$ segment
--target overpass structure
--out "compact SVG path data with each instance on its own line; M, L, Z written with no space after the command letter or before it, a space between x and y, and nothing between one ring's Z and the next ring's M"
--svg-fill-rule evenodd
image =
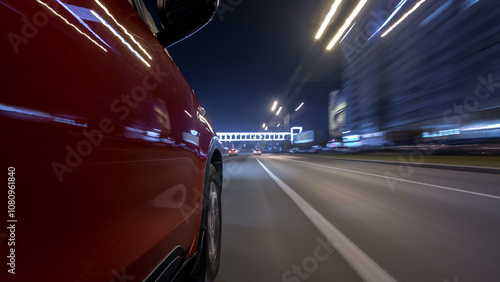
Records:
M290 132L217 132L217 136L219 137L219 141L223 142L246 141L280 141L291 140L293 144L293 139L294 135L302 132L302 127L293 127Z

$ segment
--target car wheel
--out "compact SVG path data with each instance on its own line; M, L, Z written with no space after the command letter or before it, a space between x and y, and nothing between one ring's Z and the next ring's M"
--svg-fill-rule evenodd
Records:
M205 278L199 281L211 282L214 281L219 269L221 245L221 226L222 222L221 205L221 183L214 165L210 164L207 183L205 185L203 204L202 220L201 225L201 230L205 230L203 240L203 249L201 253L202 270L206 273L200 275Z

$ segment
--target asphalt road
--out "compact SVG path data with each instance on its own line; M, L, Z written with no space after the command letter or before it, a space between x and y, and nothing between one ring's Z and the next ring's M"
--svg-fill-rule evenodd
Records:
M291 281L434 281L438 282L500 281L500 175L389 165L334 160L315 156L273 155L242 155L235 157L226 157L224 161L222 255L218 282Z

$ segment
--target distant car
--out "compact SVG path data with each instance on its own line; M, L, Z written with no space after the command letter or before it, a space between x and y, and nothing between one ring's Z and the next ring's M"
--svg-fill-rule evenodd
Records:
M311 147L308 151L308 152L312 152L313 153L318 152L322 150L322 147L317 145L315 145Z
M263 152L259 149L255 149L253 152L254 155L261 155L262 153Z
M238 150L233 148L234 149L230 149L228 152L229 156L238 156Z

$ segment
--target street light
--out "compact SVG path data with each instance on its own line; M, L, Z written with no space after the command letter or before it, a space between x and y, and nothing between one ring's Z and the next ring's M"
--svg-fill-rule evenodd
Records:
M316 39L320 39L325 30L332 19L337 10L337 9L340 5L342 1L343 0L336 0L331 9L327 15L325 19L317 33L315 37Z
M280 107L276 113L276 115L279 115L282 109L282 107Z
M368 1L369 0L360 0L360 1L352 13L341 28L339 30L330 43L327 47L327 50L331 50L334 46L339 40L345 32L351 25L353 21Z
M416 5L405 14L394 24L384 33L380 36L383 37L384 37L389 33L403 21L412 13L419 8L422 3L426 1L424 0L422 0L415 4Z
M304 104L304 102L302 102L298 107L298 109L297 107L295 111L297 112Z
M265 128L266 126L265 122L262 126L262 128Z
M269 130L268 129L267 125L265 128L265 131Z
M278 101L275 101L273 104L271 111L274 112L276 109L278 105Z

